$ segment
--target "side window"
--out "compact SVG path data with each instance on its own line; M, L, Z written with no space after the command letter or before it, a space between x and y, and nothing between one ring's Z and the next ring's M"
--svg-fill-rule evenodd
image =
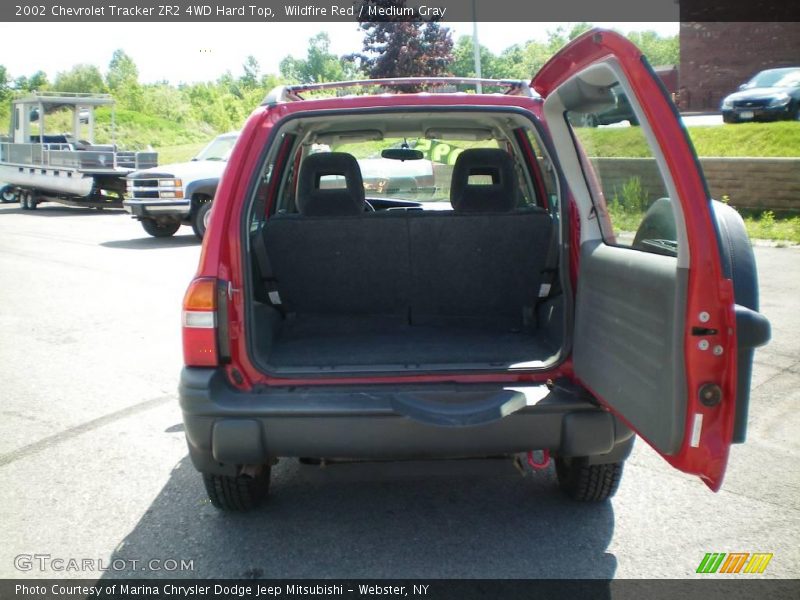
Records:
M542 149L542 145L532 130L526 130L527 138L535 157L541 179L541 183L547 198L547 206L549 206L551 211L555 211L558 205L558 189L556 179L555 171L551 161Z
M584 170L601 224L605 243L645 251L671 255L677 255L677 238L674 213L663 176L646 136L622 87L616 83L605 88L601 99L580 110L567 110L566 117L572 129L575 142L583 151Z
M285 189L277 194L275 190L277 183L276 179L281 177L281 170L286 171L287 151L294 143L294 136L289 135L284 137L280 143L273 144L259 173L251 200L249 217L251 231L258 230L268 217L267 213L270 194L276 195L271 208L271 212L285 212L283 209Z

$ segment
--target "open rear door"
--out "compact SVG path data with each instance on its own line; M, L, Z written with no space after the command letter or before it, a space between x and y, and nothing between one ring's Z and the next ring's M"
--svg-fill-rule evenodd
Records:
M530 85L544 98L544 116L580 218L580 250L573 354L576 377L603 403L624 420L675 468L701 477L712 490L720 489L731 442L744 440L752 349L769 338L769 324L757 312L757 284L752 256L738 214L710 200L699 164L673 103L640 51L624 37L610 31L592 30L574 40L547 63ZM733 288L736 277L750 280L738 282L756 295L741 303ZM624 146L639 158L601 158ZM749 272L737 275L735 263L750 261ZM733 256L729 247L737 245L743 254ZM737 316L740 330L747 334L737 341Z

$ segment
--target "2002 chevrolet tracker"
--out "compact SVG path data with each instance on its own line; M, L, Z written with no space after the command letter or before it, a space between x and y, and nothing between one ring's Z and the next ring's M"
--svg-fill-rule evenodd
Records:
M730 446L745 439L753 349L769 340L769 323L759 312L754 257L741 220L732 208L711 200L690 142L675 109L641 52L616 33L594 29L573 41L547 63L532 81L481 81L486 94L457 91L474 80L406 79L280 87L248 119L223 175L196 276L182 304L184 357L180 394L190 455L216 508L241 511L257 505L268 489L270 468L278 457L331 458L443 458L540 452L554 457L560 487L573 499L600 501L614 494L636 432L677 469L697 475L714 491L721 486ZM614 103L614 88L625 92L641 127L596 129L577 125ZM651 157L632 160L596 158L597 135L640 135ZM325 90L351 86L353 95L324 97ZM370 86L380 86L380 95L362 94Z

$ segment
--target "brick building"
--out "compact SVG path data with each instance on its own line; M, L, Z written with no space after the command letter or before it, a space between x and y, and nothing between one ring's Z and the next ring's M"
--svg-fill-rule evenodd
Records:
M800 66L800 22L685 22L680 25L679 41L680 45L680 88L679 105L682 110L718 110L723 97L734 91L757 72L767 68L790 66Z

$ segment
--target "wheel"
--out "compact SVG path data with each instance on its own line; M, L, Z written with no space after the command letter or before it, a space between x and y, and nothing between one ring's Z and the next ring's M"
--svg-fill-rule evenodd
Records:
M205 234L210 216L210 212L212 205L212 201L207 201L204 203L199 205L195 211L191 222L192 228L196 236L201 240L202 240Z
M167 237L174 235L180 227L180 222L170 222L160 223L153 219L142 219L141 223L145 231L151 236L160 238Z
M263 466L255 476L247 475L227 476L208 474L203 474L203 481L210 500L213 506L223 511L234 512L244 512L258 507L268 493L271 471L270 466Z
M20 198L21 208L24 210L35 210L37 205L32 192L28 191L21 191L20 194Z
M622 476L624 461L606 464L589 464L587 458L583 457L573 458L556 458L556 469L559 486L562 491L573 500L585 502L602 502L612 497L617 490Z
M4 203L12 203L18 201L16 190L10 185L5 185L0 190L0 200Z

